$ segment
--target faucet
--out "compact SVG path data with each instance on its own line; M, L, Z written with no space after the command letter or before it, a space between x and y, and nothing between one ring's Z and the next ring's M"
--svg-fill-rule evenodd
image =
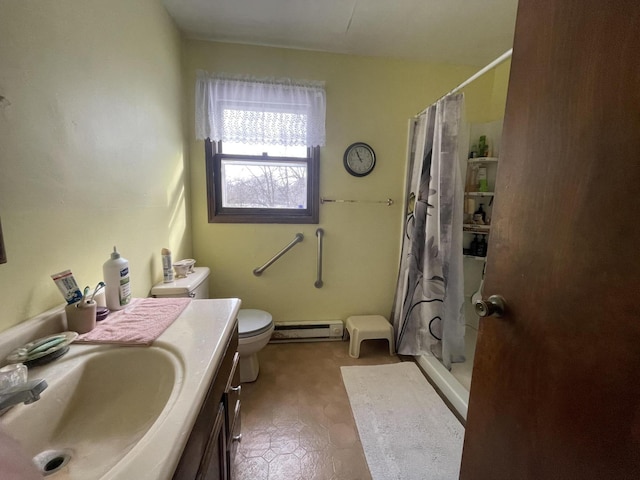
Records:
M46 389L48 385L44 379L35 379L20 385L16 386L0 391L0 413L3 413L4 410L19 403L30 404L40 399L40 393Z

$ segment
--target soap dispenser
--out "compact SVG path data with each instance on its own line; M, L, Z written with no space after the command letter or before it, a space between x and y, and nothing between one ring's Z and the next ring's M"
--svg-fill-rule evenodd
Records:
M115 246L109 258L103 265L103 273L105 285L105 295L107 308L112 311L119 310L123 308L131 302L131 288L129 270L129 262L119 254Z
M477 256L478 252L478 235L474 235L474 239L471 241L470 246L470 254L473 256Z
M474 213L474 220L479 224L486 224L486 212L483 207L484 207L484 203L480 203L479 207L478 208Z
M482 235L479 242L478 241L477 250L477 256L482 257L486 257L487 252L487 248L488 246L486 240L486 236Z

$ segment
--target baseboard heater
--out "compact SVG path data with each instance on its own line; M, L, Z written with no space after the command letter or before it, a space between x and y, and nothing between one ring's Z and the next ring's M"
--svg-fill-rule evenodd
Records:
M343 339L344 327L342 320L328 320L326 321L307 321L285 322L274 322L274 330L270 342L273 343L298 342L325 341L334 341Z

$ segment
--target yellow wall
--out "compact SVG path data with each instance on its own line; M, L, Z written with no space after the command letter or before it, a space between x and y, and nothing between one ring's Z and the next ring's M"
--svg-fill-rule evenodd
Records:
M391 310L397 275L405 168L408 119L475 72L476 67L457 67L387 59L186 40L184 54L186 96L189 108L194 258L201 264L212 268L211 294L216 297L240 296L245 308L260 308L270 311L276 321L340 319L359 314L381 314L387 316ZM380 200L391 198L397 203L390 207L374 204L321 204L319 225L257 225L211 224L207 223L206 186L203 143L194 140L193 121L193 89L197 70L326 81L327 98L327 145L321 149L320 196L339 199ZM356 140L371 144L377 155L377 164L372 174L363 178L355 178L346 173L342 165L344 149ZM317 243L315 233L317 226L325 230L324 288L315 289ZM260 278L251 273L293 239L296 232L302 232L306 238L266 271Z
M134 296L147 296L151 285L161 279L160 248L171 247L178 257L191 255L191 240L188 222L188 194L185 190L185 150L183 125L180 35L158 0L3 0L0 6L0 94L9 101L0 104L0 213L9 263L0 266L0 330L64 302L49 275L70 268L81 285L95 285L102 277L102 266L114 244L130 262Z
M330 319L368 313L389 314L397 275L408 119L475 72L476 68L313 52L183 40L158 0L4 0L0 6L0 95L8 100L0 103L0 215L9 262L0 267L0 331L63 302L49 275L68 268L73 271L81 287L101 281L101 267L114 244L131 263L134 296L145 296L161 276L160 249L166 246L174 250L174 259L192 256L212 269L212 296L241 296L245 306L270 310L276 320ZM193 90L195 69L327 81L327 144L321 152L321 196L362 200L394 199L393 207L373 204L322 204L319 225L248 225L208 224L207 220L203 144L193 140ZM342 165L343 150L352 142L365 141L374 147L379 160L372 175L359 179L347 174ZM251 272L289 242L297 231L305 234L305 240L257 279ZM316 290L316 227L325 228L324 288ZM478 88L492 99L492 81Z
M502 119L505 111L507 90L511 63L510 59L508 59L467 86L462 91L465 95L465 100L466 120L471 123L484 123L491 122Z
M509 78L511 64L511 60L509 59L496 67L493 72L493 82L491 96L491 102L490 109L492 117L490 121L503 118L506 106L506 102Z

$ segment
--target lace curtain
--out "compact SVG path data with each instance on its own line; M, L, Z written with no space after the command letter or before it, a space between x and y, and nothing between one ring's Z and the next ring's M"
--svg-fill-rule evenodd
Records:
M196 138L250 144L293 146L321 146L325 144L325 116L326 104L324 82L313 82L284 79L256 78L243 76L211 75L203 71L198 71L196 80L195 111Z

